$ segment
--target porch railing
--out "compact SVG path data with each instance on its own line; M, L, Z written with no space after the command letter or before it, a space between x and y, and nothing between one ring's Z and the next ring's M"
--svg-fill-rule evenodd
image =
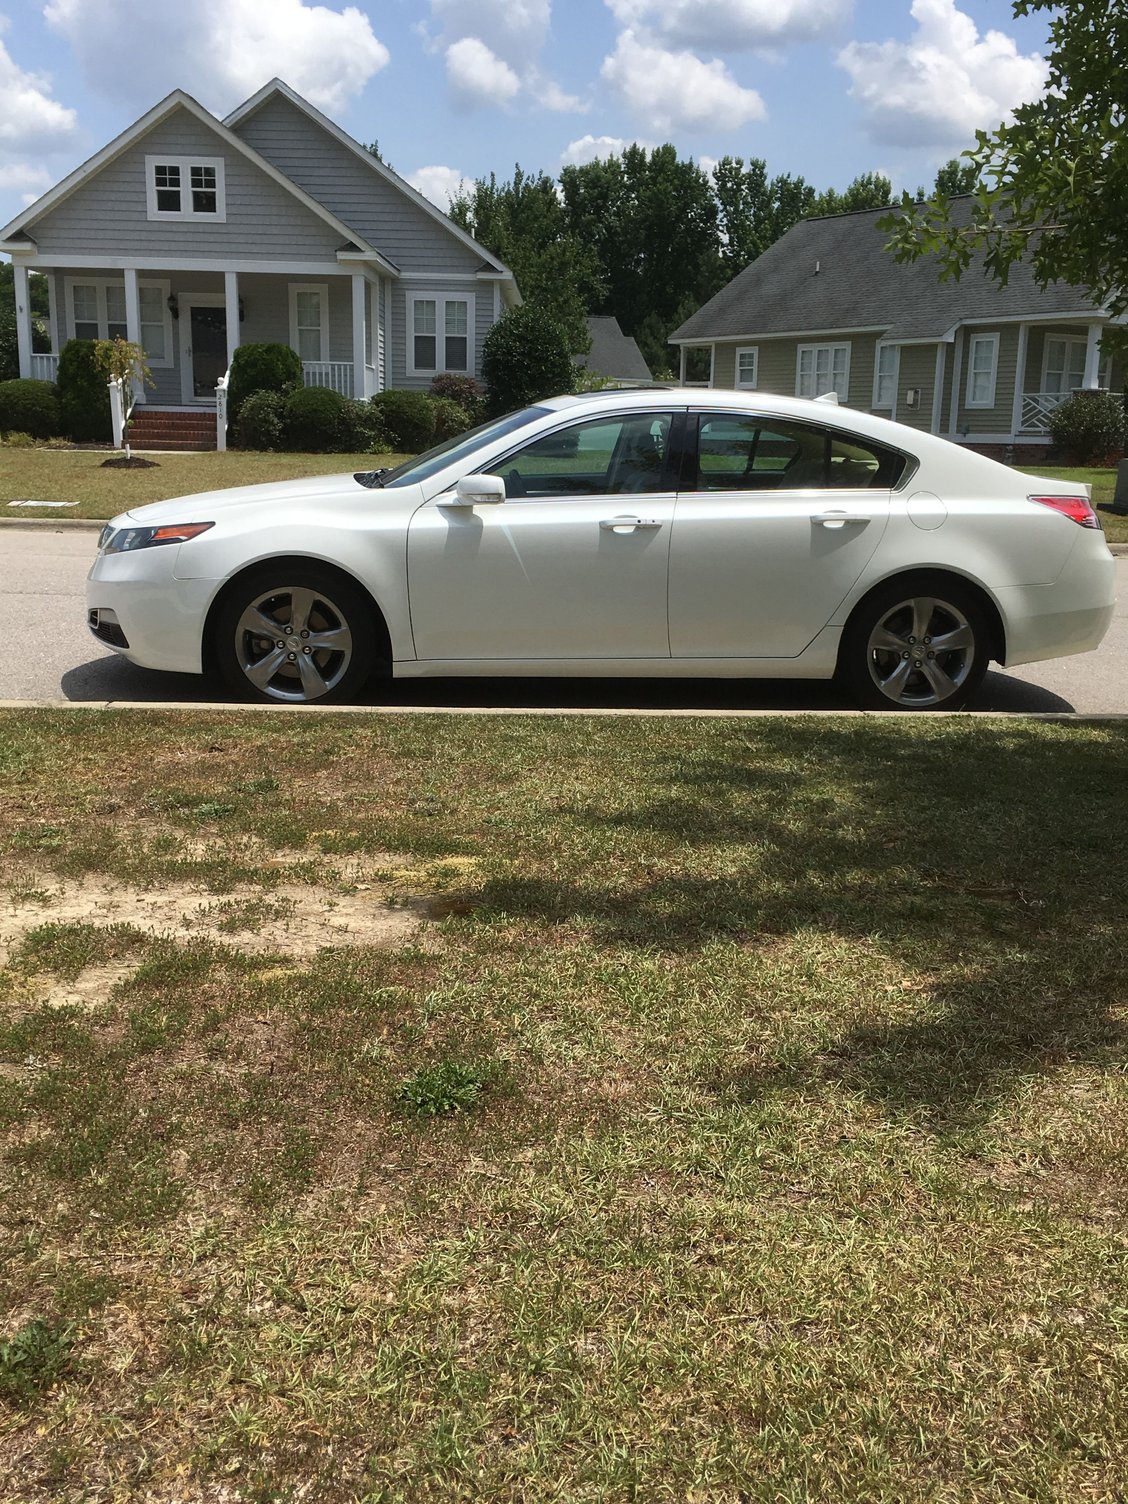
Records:
M1020 433L1045 434L1049 432L1049 419L1053 412L1071 396L1083 389L1075 388L1062 392L1039 392L1023 394L1020 421ZM1111 395L1120 396L1119 392Z
M57 378L57 374L59 358L58 354L31 354L31 375L33 379L55 382Z
M330 361L324 362L303 361L303 380L306 387L328 388L350 398L354 396L353 366L351 362Z
M220 379L216 388L216 446L218 452L225 452L227 445L227 418L228 392L230 369L228 369Z

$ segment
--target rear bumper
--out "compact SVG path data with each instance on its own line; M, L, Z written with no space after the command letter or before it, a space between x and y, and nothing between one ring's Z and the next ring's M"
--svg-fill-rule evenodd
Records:
M1116 604L1115 583L1115 562L1101 536L1084 539L1071 556L1058 579L1048 585L1005 588L995 592L1006 624L1006 663L1007 667L1091 651L1099 647L1112 621Z

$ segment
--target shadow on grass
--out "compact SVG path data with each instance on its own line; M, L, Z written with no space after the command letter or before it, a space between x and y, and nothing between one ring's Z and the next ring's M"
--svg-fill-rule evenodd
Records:
M581 882L517 878L490 883L480 897L486 909L554 924L581 924L610 946L657 949L681 958L718 939L752 946L813 931L860 942L927 979L880 1022L880 999L840 1038L785 1066L736 1074L724 1088L739 1099L817 1079L832 1079L884 1106L941 1127L979 1121L1022 1080L1076 1061L1121 1066L1128 1057L1128 1035L1116 1012L1128 996L1128 796L1128 735L1120 726L1081 729L959 721L920 727L914 722L820 723L817 736L780 722L729 734L729 757L716 757L717 738L698 755L650 769L644 776L659 796L620 807L574 806L560 813L602 849L653 843L657 852L679 851L679 860L657 856L648 881L628 881L614 862Z

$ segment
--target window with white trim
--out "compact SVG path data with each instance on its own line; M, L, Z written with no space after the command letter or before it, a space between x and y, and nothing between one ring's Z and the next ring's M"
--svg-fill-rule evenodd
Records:
M1045 343L1041 389L1043 393L1064 396L1084 386L1087 351L1087 340L1067 337L1047 337Z
M801 397L814 398L833 391L843 403L848 396L849 376L850 344L799 345L797 356L796 394Z
M73 338L86 340L128 338L124 280L98 278L66 279L67 325ZM172 319L167 305L170 289L169 281L138 280L140 341L151 367L170 368L173 364Z
M758 382L758 347L742 347L735 350L735 384L738 389L756 389Z
M409 298L410 374L433 375L441 372L472 373L472 352L470 344L470 333L473 323L474 298L466 296L419 296Z
M290 323L290 344L304 362L323 363L329 359L329 332L328 323L329 307L328 284L290 284L289 291Z
M139 305L140 341L151 367L162 368L171 367L173 363L172 326L171 314L168 305L170 285L166 282L138 282Z
M224 165L223 158L146 155L147 210L149 219L205 220L213 223L225 221L225 196Z
M969 342L968 357L968 371L965 400L968 408L992 408L995 404L995 397L999 342L999 334L971 335Z
M893 344L878 344L876 351L873 398L872 407L893 409L895 402L899 373L899 360L900 346Z

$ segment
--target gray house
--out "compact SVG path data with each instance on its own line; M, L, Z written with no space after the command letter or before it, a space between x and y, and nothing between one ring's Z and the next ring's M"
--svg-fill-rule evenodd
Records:
M305 383L364 398L388 386L426 388L440 371L478 375L484 335L505 308L521 300L511 272L366 149L277 78L221 121L182 91L174 92L0 231L0 250L11 254L14 268L21 375L53 380L61 347L69 338L125 337L144 346L156 385L139 399L162 415L163 432L214 433L227 370L241 342L289 343L302 358ZM49 288L51 351L33 354L27 277L43 272Z
M876 228L881 209L801 221L675 331L670 341L680 347L683 379L689 350L702 347L709 357L709 385L814 397L833 390L842 402L1001 456L1008 449L1026 453L1028 460L1047 445L1048 416L1072 391L1082 388L1120 389L1120 365L1101 352L1101 333L1113 320L1082 291L1061 283L1039 290L1027 265L1017 265L1003 288L975 260L959 281L939 281L934 260L898 265L884 248L887 237ZM968 201L956 201L953 214L966 213Z

